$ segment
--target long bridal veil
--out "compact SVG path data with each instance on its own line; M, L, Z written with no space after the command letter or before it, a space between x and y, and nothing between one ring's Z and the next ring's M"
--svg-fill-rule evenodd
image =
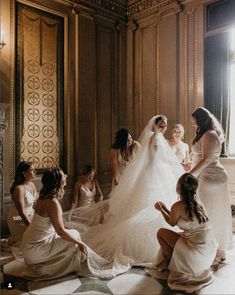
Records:
M156 239L156 232L160 227L167 226L160 214L154 207L155 201L162 201L169 207L177 200L176 189L176 183L179 177L184 173L183 168L174 154L171 150L162 134L153 132L153 126L157 115L148 122L139 139L141 147L137 152L135 157L127 167L118 184L112 189L110 198L105 201L86 208L82 207L64 213L64 220L67 227L74 228L80 232L83 241L96 253L107 260L107 265L97 263L97 259L91 257L87 260L94 273L101 276L105 269L109 268L113 276L128 270L132 265L144 265L153 263L159 246ZM100 220L102 223L104 218L104 223L99 224Z

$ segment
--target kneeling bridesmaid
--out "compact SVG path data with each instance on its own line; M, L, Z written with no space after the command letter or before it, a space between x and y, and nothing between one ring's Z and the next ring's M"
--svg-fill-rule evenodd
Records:
M211 283L214 278L211 266L216 256L218 244L215 238L205 210L197 199L198 180L191 173L185 173L179 178L177 185L177 192L180 196L180 200L172 205L170 212L162 202L157 202L154 207L160 211L167 223L172 226L176 225L184 232L178 233L168 229L162 228L157 232L157 238L161 246L158 256L157 268L161 271L169 270L168 281L168 285L171 289L189 292L193 292Z

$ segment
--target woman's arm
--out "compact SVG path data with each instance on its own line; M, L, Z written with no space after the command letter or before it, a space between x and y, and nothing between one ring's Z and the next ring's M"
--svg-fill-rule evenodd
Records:
M77 207L80 195L80 190L82 183L79 181L78 180L75 184L73 191L73 196L70 208L70 210L75 209Z
M202 146L202 158L194 167L193 166L189 172L197 176L198 175L210 164L212 157L214 154L220 143L218 137L216 133L212 131L208 131L203 135L201 140Z
M112 176L114 184L117 185L118 183L117 173L118 165L117 159L118 157L118 150L114 149L111 149L109 154L110 158L110 163L112 172Z
M174 226L176 225L180 215L180 213L178 209L178 203L173 204L170 212L161 202L157 202L155 205L155 208L160 211L163 216L165 220L169 225Z
M19 215L22 219L22 220L25 224L27 226L31 223L29 219L25 213L25 198L24 200L25 193L25 189L23 187L17 186L15 189L13 196L13 199L15 203L15 205Z
M71 234L69 230L65 229L62 216L62 210L60 205L57 199L53 198L55 199L49 200L48 199L47 208L47 213L57 234L63 239L70 242L73 242L79 246L80 251L81 251L85 254L87 254L87 249L85 245L80 241L75 238Z
M189 146L186 144L187 145L186 154L185 152L185 157L182 162L183 168L184 166L185 171L189 171L191 168L191 162L189 150Z
M97 202L101 201L105 198L104 197L100 188L100 187L99 183L97 179L95 179L96 193L97 195L98 193L99 198L98 196Z
M192 161L190 159L189 148L188 144L186 144L186 150L185 157L183 161L184 164L188 164Z
M140 148L141 147L138 141L134 141L133 144L133 146L135 150L136 153Z
M39 196L39 195L38 191L34 183L32 181L33 190L34 194L36 198L37 200Z

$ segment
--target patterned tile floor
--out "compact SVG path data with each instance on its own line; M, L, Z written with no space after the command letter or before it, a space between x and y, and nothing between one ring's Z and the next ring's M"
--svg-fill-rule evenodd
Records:
M37 282L28 281L15 277L8 276L3 278L2 270L3 265L12 259L9 254L9 252L1 252L1 294L6 295L30 294L34 295L45 294L57 294L55 295L64 294L105 295L112 294L122 295L129 294L133 295L152 294L168 295L172 294L176 295L183 294L177 291L173 291L168 288L165 281L161 280L157 280L151 277L145 272L143 268L135 267L128 272L110 280L99 279L92 277L81 277L74 275L68 276L60 279L47 281ZM215 271L215 281L210 285L204 288L197 293L193 294L235 294L235 234L234 236L234 246L233 250L227 252L227 257L226 262ZM5 285L12 284L13 289L7 289Z

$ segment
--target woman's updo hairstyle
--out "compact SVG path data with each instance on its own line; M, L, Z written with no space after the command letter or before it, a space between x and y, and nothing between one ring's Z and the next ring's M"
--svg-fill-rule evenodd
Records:
M64 192L62 185L63 173L62 169L60 168L54 168L56 169L47 170L43 175L41 180L42 184L43 185L41 190L40 193L39 199L50 199L54 198L54 197L59 199L63 196Z

